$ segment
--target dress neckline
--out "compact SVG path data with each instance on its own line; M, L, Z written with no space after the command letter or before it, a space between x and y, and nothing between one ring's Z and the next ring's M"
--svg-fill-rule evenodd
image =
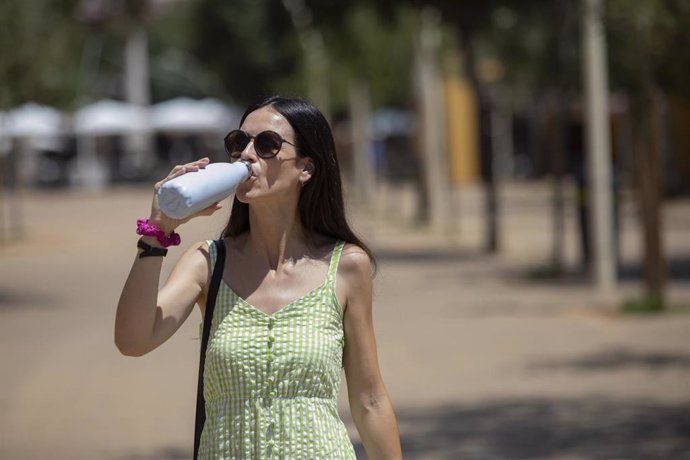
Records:
M231 294L245 306L254 311L268 318L272 318L277 316L285 310L289 309L319 291L327 287L330 277L329 275L326 280L320 285L313 288L311 290L297 298L282 306L272 313L268 313L249 302L241 296L224 280L222 280L222 284L229 290Z
M340 257L337 253L340 245L344 246L344 243L337 239L332 250L325 279L322 283L303 294L297 298L282 306L272 313L268 313L249 302L243 297L238 294L222 276L221 279L221 284L225 286L235 298L239 300L242 304L251 309L268 318L273 318L285 310L299 303L303 300L311 296L318 291L327 287L333 278L334 281L337 271L337 266L334 267L334 264L339 262Z

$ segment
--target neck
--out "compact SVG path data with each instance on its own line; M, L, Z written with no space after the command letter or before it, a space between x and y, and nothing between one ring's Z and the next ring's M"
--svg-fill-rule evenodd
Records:
M250 231L247 242L257 256L264 258L270 267L277 270L282 266L287 259L304 253L307 243L305 233L299 218L297 205L290 206L274 203L272 204L254 204L249 207L249 213Z

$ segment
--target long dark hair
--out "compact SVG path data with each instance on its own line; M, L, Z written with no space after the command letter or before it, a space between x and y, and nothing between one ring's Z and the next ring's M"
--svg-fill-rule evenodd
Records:
M289 122L295 134L295 143L298 155L310 157L314 163L314 173L308 182L302 187L298 203L300 221L307 234L307 238L312 242L314 237L319 234L358 245L368 254L374 267L376 263L372 251L354 233L348 224L345 212L340 173L333 136L328 122L319 110L308 102L301 99L272 96L249 107L240 119L240 127L249 114L263 107L270 107L281 115ZM235 196L229 221L222 233L222 237L235 237L248 231L250 227L249 214L249 204L240 202Z

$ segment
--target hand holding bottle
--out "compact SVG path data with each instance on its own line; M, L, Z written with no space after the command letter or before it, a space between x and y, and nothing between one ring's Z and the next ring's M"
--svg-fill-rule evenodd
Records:
M166 216L175 219L182 219L196 214L219 202L232 194L240 183L247 179L251 173L251 164L243 161L232 162L224 162L209 164L203 162L197 170L190 173L178 175L164 182L158 190L157 194L159 207Z
M209 158L205 157L193 162L182 165L178 165L173 168L166 178L158 182L154 186L154 194L149 222L159 227L167 234L171 233L179 226L195 217L202 216L210 216L222 207L219 202L214 202L195 212L180 218L177 218L166 215L162 210L159 203L159 193L164 184L187 173L192 174L204 169L209 163Z

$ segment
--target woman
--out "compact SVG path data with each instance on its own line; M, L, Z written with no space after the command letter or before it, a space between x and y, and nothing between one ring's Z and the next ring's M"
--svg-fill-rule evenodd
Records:
M372 319L372 258L370 250L351 232L345 217L338 164L331 130L321 112L303 100L272 97L246 110L237 129L224 139L231 161L245 160L251 164L251 177L237 188L229 222L222 235L228 253L213 315L204 371L206 418L198 458L245 458L317 459L356 458L336 406L341 365L346 375L351 413L369 459L401 459L400 442L396 420L379 369ZM218 203L185 220L173 220L162 214L154 198L149 222L140 222L140 248L119 300L115 328L115 343L124 355L141 356L169 339L190 314L195 303L203 312L217 248L208 242L194 245L181 257L164 286L157 290L165 244L180 243L173 230L191 218L215 213L221 207ZM209 159L204 159L176 168L154 188L177 176L204 168Z

